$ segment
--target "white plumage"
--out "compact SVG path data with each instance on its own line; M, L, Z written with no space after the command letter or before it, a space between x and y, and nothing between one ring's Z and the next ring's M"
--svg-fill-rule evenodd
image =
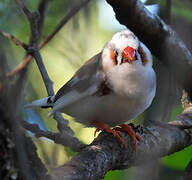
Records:
M26 107L39 106L52 106L53 108L50 114L53 114L58 111L63 112L74 117L75 120L87 126L94 126L93 121L97 121L105 123L111 126L119 125L127 121L135 118L147 108L149 107L155 95L156 85L156 78L155 73L152 67L152 57L150 52L146 46L138 40L138 39L131 31L127 30L115 34L112 38L104 47L101 53L95 56L78 70L72 79L62 87L54 97L41 99L33 102ZM128 53L127 57L124 56Z

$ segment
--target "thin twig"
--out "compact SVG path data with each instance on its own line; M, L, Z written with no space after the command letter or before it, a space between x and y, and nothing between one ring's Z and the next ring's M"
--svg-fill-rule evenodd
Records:
M40 14L40 17L38 25L39 36L41 37L43 27L46 13L48 8L48 6L50 2L50 0L41 0L40 4L39 2L38 10ZM25 69L31 61L33 57L31 55L27 55L21 64L20 64L12 71L7 73L6 76L7 78L11 77L15 75L20 71L23 69Z
M12 41L18 46L22 47L26 50L28 50L28 45L23 42L22 42L16 38L16 37L11 34L1 31L0 30L0 34L4 37L7 38Z
M78 11L79 13L79 10L85 6L90 0L86 0L79 2L79 4L74 7L71 8L71 9L66 16L64 16L60 22L56 27L53 32L49 34L41 44L40 47L42 48L57 34L61 29L73 16L77 14Z
M7 73L6 76L8 78L10 78L17 74L19 72L27 67L31 61L33 57L30 55L28 55L23 61L23 62L16 66L16 68L12 71Z
M35 45L34 44L38 45L39 43L40 37L38 23L39 25L40 15L38 11L32 12L28 9L25 3L25 1L21 0L15 0L18 5L23 11L27 18L30 24L31 34L31 40L30 44L31 44Z
M47 92L49 96L53 96L54 94L54 92L52 82L50 78L44 65L42 57L40 53L39 42L40 35L39 34L39 26L38 28L39 20L39 16L38 18L34 18L36 17L38 13L36 12L30 12L30 11L21 0L16 0L17 3L19 3L19 7L20 6L27 17L28 21L30 22L31 36L30 44L28 49L28 53L32 55L35 59L39 69L45 85L46 87ZM58 127L58 129L63 136L64 136L69 140L65 142L67 143L66 145L70 147L72 149L77 149L80 147L76 145L80 144L83 145L78 139L73 137L73 133L74 134L70 127L68 127L68 121L62 117L63 116L59 113L57 113L57 115L53 117L57 121Z
M16 1L20 7L21 7L27 18L30 23L31 35L31 41L30 46L28 49L28 53L30 53L35 59L39 69L45 85L48 95L50 96L54 95L54 91L53 89L52 82L49 77L48 74L48 73L43 62L41 55L39 51L39 39L40 37L38 23L39 25L39 18L34 18L37 16L37 12L30 12L30 11L21 0L16 0Z
M38 7L38 11L40 15L39 21L38 24L38 29L40 37L41 37L42 32L45 19L45 18L47 14L48 8L51 1L52 0L41 0L39 3Z
M53 83L49 77L48 73L43 62L40 52L37 49L37 51L35 50L33 54L32 54L35 59L39 69L45 85L47 92L49 96L53 96L54 94Z
M86 1L81 1L79 4L72 8L71 9L67 14L68 15L64 16L56 27L44 40L40 45L40 49L46 46L54 37L62 28L73 16L77 14L77 12L87 4L91 0L84 0ZM21 70L27 67L30 63L33 57L30 55L28 55L23 61L22 63L17 66L14 70L8 73L7 72L7 77L11 77L18 73Z
M86 146L81 143L78 142L80 141L76 138L74 137L70 137L73 139L72 142L68 135L67 136L64 134L58 133L54 133L49 131L45 131L41 130L37 124L31 124L25 121L21 121L22 126L27 130L31 131L30 132L34 133L35 137L39 138L40 137L45 137L49 139L54 141L55 143L60 144L64 146L69 146L69 144L71 144L70 147L74 147L72 149L74 152L78 152L83 148Z

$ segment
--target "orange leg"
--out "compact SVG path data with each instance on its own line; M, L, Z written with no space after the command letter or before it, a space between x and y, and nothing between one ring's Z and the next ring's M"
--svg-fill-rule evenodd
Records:
M136 140L140 141L143 139L141 137L137 135L130 125L124 124L120 125L119 126L121 127L117 127L113 129L123 132L127 132L130 136L133 142L133 144L135 152L137 151L137 145Z
M121 136L121 132L115 129L111 129L110 126L102 122L96 121L95 121L91 123L98 127L95 131L94 135L96 135L97 132L101 130L103 130L114 135L121 143L127 146L127 144L123 139Z

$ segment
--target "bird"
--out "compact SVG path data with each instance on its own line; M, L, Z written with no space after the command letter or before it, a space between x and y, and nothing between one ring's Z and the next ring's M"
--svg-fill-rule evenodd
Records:
M24 107L39 107L46 108L51 107L52 109L49 114L49 116L53 115L57 112L64 113L73 117L78 122L87 127L96 127L95 133L101 130L105 131L114 135L121 143L126 145L126 143L122 136L121 132L127 132L130 136L133 142L134 150L137 151L137 140L142 141L141 137L137 135L130 125L125 123L136 118L140 114L146 110L151 104L156 92L156 75L152 65L152 56L150 51L138 38L131 30L127 29L122 31L115 33L109 41L105 44L103 49L84 64L67 83L62 86L55 95L33 101L29 104Z

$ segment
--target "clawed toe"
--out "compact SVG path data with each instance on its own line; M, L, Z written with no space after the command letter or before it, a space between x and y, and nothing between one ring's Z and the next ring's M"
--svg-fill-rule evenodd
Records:
M110 126L102 122L96 121L94 121L93 124L97 126L97 129L95 131L94 136L97 135L95 134L101 130L103 130L114 135L120 142L126 146L127 146L127 144L123 138L122 137L121 132L127 132L130 136L133 143L135 153L137 150L137 140L140 141L142 141L142 138L138 135L137 135L130 125L124 124L119 125L119 127L116 127L112 129L111 130Z

